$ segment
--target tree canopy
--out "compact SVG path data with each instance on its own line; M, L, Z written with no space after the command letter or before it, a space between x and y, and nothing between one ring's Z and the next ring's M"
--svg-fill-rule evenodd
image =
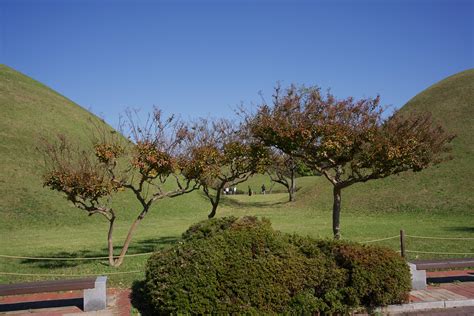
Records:
M416 172L446 159L446 152L449 151L448 143L452 140L453 136L446 133L440 125L434 122L429 114L405 116L395 113L389 117L384 117L384 108L380 106L380 97L356 100L351 97L344 99L338 99L329 92L323 94L320 88L314 87L310 88L291 86L286 90L276 87L272 104L261 103L256 114L246 119L254 136L268 146L272 146L288 154L301 159L309 167L325 176L333 186L334 201L333 210L333 233L336 238L340 237L339 221L341 202L341 190L355 183L382 178L405 171L411 170Z
M254 141L243 125L233 123L229 120L223 119L210 120L206 119L201 119L192 125L192 137L190 137L190 151L192 156L192 160L195 161L193 173L201 186L205 194L211 203L212 207L211 211L208 216L210 218L214 217L224 188L236 185L245 181L252 175L256 173L263 173L266 167L269 163L269 152L267 148L258 142Z
M77 207L86 211L88 215L102 214L109 222L108 240L109 262L110 266L120 266L127 251L137 226L150 210L153 203L159 199L175 197L192 191L200 185L196 181L198 174L193 173L195 161L184 144L190 134L187 126L173 116L165 118L157 108L149 117L145 124L140 125L134 112L128 112L128 119L126 127L131 140L127 142L113 132L99 130L94 138L92 147L89 151L80 150L61 135L56 143L45 142L43 148L47 169L44 175L44 185L62 193ZM118 257L114 257L113 232L116 215L111 203L115 193L124 190L130 190L139 202L141 207L135 220L131 225L121 251Z

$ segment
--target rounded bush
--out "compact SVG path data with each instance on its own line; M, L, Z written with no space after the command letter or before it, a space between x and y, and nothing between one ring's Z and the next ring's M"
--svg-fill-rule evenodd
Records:
M203 221L202 221L189 227L182 235L183 240L188 241L194 239L209 238L217 233L221 233L229 228L238 218L233 216L218 218L213 218Z
M398 269L403 283L406 278L403 274L408 272L396 264L385 263L381 257L388 254L386 262L394 258L389 250L370 247L362 248L358 244L321 242L308 238L284 234L272 229L269 220L259 220L254 217L246 217L239 219L234 217L208 220L192 226L183 236L183 242L165 250L155 253L147 262L146 277L140 286L133 289L133 295L140 296L143 306L147 305L150 314L203 313L292 313L302 314L318 312L327 313L346 313L360 304L370 305L378 301L391 303L391 300L402 298L403 294L394 295L385 293L395 291L406 291L404 287L388 282L385 289L379 284L375 286L376 279L380 281L379 274L383 269L368 261L375 259L385 267ZM364 255L365 250L372 255ZM369 291L364 286L372 287Z
M408 301L408 294L411 288L411 281L409 268L404 259L391 249L377 246L371 246L348 242L334 241L319 241L318 246L325 254L333 258L338 266L346 270L349 277L346 286L352 290L354 299L358 301L360 305L371 307L402 303Z

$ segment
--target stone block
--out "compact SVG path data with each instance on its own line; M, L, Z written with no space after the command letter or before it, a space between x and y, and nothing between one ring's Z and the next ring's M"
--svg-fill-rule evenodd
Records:
M416 269L416 265L411 263L408 263L410 269L411 275L412 285L412 289L417 290L421 290L426 289L427 285L426 280L426 270L418 270Z
M107 280L107 276L101 276L96 278L95 284L95 288L91 289L84 289L84 306L83 310L86 312L93 311L97 311L101 310L106 309L107 303L106 284Z

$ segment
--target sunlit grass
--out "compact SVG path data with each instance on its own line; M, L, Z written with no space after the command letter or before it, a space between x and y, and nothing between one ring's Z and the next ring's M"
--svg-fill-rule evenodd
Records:
M452 213L414 210L403 212L356 210L343 206L341 221L343 238L361 242L399 235L400 228L410 235L450 237L474 237L471 215L462 212ZM305 186L300 192L300 199L292 204L288 202L286 193L225 196L217 216L242 216L249 215L269 218L277 230L320 238L332 238L330 203L317 204L315 200L305 197L311 185L321 184L319 178L305 178L300 180ZM91 219L84 215L78 225L69 225L49 227L19 227L14 230L3 231L0 246L1 254L40 257L87 257L106 256L106 239L107 223L99 218ZM150 252L178 241L182 233L193 223L206 219L210 205L201 193L196 192L186 196L158 203L138 228L128 254ZM133 280L143 278L143 269L147 256L127 258L119 269L107 267L107 260L81 261L38 261L0 258L1 272L77 275L140 271L138 273L108 276L114 286L129 286ZM422 240L407 238L407 249L414 250L445 252L474 252L474 241ZM127 219L120 219L117 224L114 238L118 247L123 240L133 217L127 215ZM1 275L1 282L50 278L37 276L19 276ZM399 250L399 239L395 238L377 243ZM418 255L422 257L433 257L433 255ZM415 258L416 254L409 254L411 258Z
M106 255L107 221L97 216L90 217L68 203L59 193L43 188L41 181L41 156L36 150L39 135L44 132L51 134L66 131L81 143L87 142L89 113L41 84L4 66L0 66L0 103L2 114L0 133L0 193L0 255L36 257L94 257ZM407 111L415 109L431 110L436 117L445 123L446 127L458 135L453 144L454 159L416 174L406 173L388 178L355 185L343 190L342 197L341 228L342 238L362 242L397 236L401 228L409 235L474 238L474 167L473 117L474 83L474 69L460 74L436 85L410 102ZM289 203L283 187L272 184L267 176L257 176L238 186L239 191L247 193L249 187L257 193L250 196L246 194L224 197L217 216L241 216L250 215L269 218L275 228L288 233L295 233L321 238L332 238L332 193L330 184L322 177L297 178L296 202ZM187 195L158 202L139 226L130 247L129 254L146 253L174 243L191 224L206 219L212 206L199 191ZM130 286L132 281L143 277L143 269L147 256L127 258L121 268L109 268L106 260L82 261L55 261L0 258L0 282L16 282L26 280L51 279L53 274L69 276L137 271L133 274L110 275L112 286ZM474 240L439 240L407 238L407 249L431 252L470 253L450 256L474 256ZM140 211L139 205L129 193L119 193L113 204L118 216L114 237L117 254L131 223ZM395 238L375 243L399 250L399 240ZM277 193L264 195L259 194L262 184ZM441 255L419 253L419 257L436 257ZM1 274L2 273L35 274L22 276ZM409 258L416 258L416 254L410 253Z

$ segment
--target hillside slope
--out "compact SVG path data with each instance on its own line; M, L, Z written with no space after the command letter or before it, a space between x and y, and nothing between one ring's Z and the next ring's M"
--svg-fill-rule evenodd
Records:
M42 225L46 223L58 226L86 223L83 213L75 208L58 193L41 187L42 157L36 149L40 135L53 135L63 133L86 146L90 139L91 127L90 120L106 124L84 109L40 83L5 66L0 66L0 109L2 113L0 124L0 193L0 218L4 229L15 228L24 225ZM418 173L407 172L400 175L351 186L343 191L342 221L345 214L352 213L375 214L379 212L435 212L440 213L459 212L472 215L474 203L474 168L474 80L474 70L468 70L445 79L417 95L402 108L401 112L429 111L451 132L457 135L453 143L453 159ZM285 208L316 210L329 214L332 206L332 196L330 184L322 176L297 180L302 187L298 193L296 203L285 205ZM209 205L200 193L196 193L175 200L162 202L163 212L171 214L178 211L179 216L206 216ZM120 218L131 219L135 215L134 199L126 195L119 198L114 204L127 211ZM257 177L247 183L239 185L239 189L245 191L249 185L256 191L269 180L262 177ZM245 208L250 210L255 205L249 204ZM223 212L229 206L223 203Z
M453 146L455 157L455 162L466 162L474 152L474 68L451 76L435 84L422 92L409 101L400 111L407 113L416 112L431 112L433 116L441 122L446 129L457 136L454 141Z
M42 187L42 175L43 157L37 148L41 136L54 137L59 133L66 135L79 144L85 145L90 143L92 121L107 128L111 128L98 118L81 107L42 84L4 65L0 65L0 110L2 114L0 122L0 191L2 195L0 199L0 218L2 223L7 226L14 222L21 222L25 220L54 222L55 218L63 214L72 207L61 195Z

